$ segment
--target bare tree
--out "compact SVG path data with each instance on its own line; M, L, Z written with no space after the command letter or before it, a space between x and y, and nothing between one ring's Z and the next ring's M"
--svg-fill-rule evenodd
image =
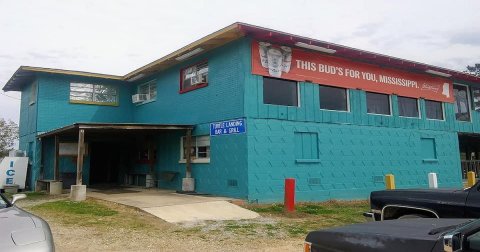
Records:
M478 63L473 66L466 66L467 70L465 70L465 72L473 75L478 76L480 77L480 63L479 65Z
M2 157L8 156L9 151L12 150L16 139L18 139L18 125L14 122L10 120L8 121L2 118L0 118L0 158L4 158Z

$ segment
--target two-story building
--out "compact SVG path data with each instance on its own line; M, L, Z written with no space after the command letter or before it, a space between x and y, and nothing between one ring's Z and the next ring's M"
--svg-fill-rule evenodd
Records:
M437 172L440 187L460 187L462 183L462 164L474 168L480 153L480 78L460 72L241 23L235 23L188 45L162 58L123 76L33 67L20 67L6 84L3 91L21 91L20 146L30 158L27 183L33 189L37 180L51 179L62 180L66 188L74 184L97 185L126 184L182 190L192 185L197 192L235 197L259 202L280 201L283 197L284 178L296 178L297 201L367 198L370 191L384 188L384 174L395 174L398 188L428 186L427 173Z

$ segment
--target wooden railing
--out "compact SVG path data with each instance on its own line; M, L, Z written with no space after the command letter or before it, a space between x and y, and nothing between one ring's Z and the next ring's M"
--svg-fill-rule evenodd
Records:
M461 160L462 177L463 179L467 179L467 172L473 171L476 175L477 178L480 170L480 160Z

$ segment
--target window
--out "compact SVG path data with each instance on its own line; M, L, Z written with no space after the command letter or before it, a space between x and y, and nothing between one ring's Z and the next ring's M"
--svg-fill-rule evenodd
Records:
M118 105L118 92L116 87L105 85L96 84L78 83L70 83L70 102L75 103L95 104L102 105Z
M143 101L145 102L152 101L156 99L157 92L156 89L156 84L155 80L150 82L139 85L138 90L137 89L138 94L143 94L147 95L147 100Z
M435 139L433 138L421 138L421 149L423 158L428 160L428 159L432 160L433 159L437 159L437 156L435 146Z
M418 100L414 98L404 97L398 96L398 105L399 115L405 117L419 117L418 102Z
M470 121L470 112L468 92L468 87L467 86L459 85L453 85L455 101L454 106L455 115L457 120L462 121Z
M268 104L290 106L298 106L298 91L297 82L287 80L271 78L263 77L263 94L264 104Z
M187 92L199 88L204 87L208 85L208 73L209 69L207 60L206 62L199 63L181 70L181 74L180 93Z
M444 120L443 113L443 108L442 103L437 101L425 100L426 119Z
M314 132L294 132L295 142L295 157L297 162L308 161L313 161L318 160L319 156L318 149L318 134Z
M476 111L480 111L480 88L475 87L471 87L472 91L472 98L475 112Z
M366 92L367 109L367 113L385 115L390 115L390 96L386 94L385 94Z
M347 89L334 87L324 86L320 86L319 90L320 96L320 108L322 109L329 110L344 111L348 111L348 94Z
M35 82L37 81L33 82L31 86L31 90L29 104L30 105L34 104L36 102L37 94L37 82Z
M200 163L205 162L209 162L210 160L210 137L208 136L195 136L197 137L192 137L191 148L191 158L193 163L197 162ZM185 162L186 150L186 142L185 137L181 137L181 162Z

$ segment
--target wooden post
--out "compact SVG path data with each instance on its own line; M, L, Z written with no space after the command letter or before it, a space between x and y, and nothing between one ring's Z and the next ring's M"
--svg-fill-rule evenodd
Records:
M468 187L472 187L476 182L476 176L475 172L471 171L469 172L467 172L467 185Z
M186 154L185 152L186 164L186 178L191 178L191 145L192 135L192 131L191 129L187 129L187 132L185 142Z
M385 174L386 189L389 190L394 190L395 188L395 184L394 175L392 174L387 174L386 176Z
M59 137L57 136L55 136L55 150L54 167L54 180L59 180Z
M83 168L84 146L84 129L79 129L78 147L77 156L77 172L76 185L82 185Z

